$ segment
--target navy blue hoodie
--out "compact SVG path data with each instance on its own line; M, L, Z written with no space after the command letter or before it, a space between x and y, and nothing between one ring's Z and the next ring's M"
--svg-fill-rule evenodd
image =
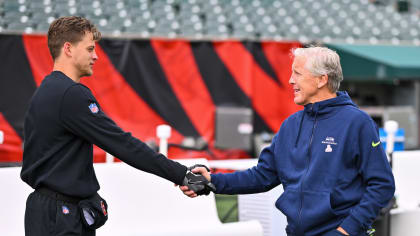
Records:
M339 225L351 235L363 235L370 226L381 208L385 206L393 196L395 188L393 175L385 153L379 142L378 131L376 125L370 117L355 106L346 92L338 92L337 97L312 104L305 105L304 110L297 112L284 121L280 129L274 138L270 146L264 149L259 158L258 165L250 169L229 174L211 174L211 182L217 187L217 193L230 194L241 194L265 192L282 183L285 192L279 197L275 204L278 209L286 215L288 222L286 232L290 235L330 235Z

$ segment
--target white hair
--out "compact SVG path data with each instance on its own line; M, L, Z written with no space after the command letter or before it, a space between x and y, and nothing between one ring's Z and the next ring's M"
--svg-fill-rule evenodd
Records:
M327 86L331 92L337 92L339 88L340 83L343 79L343 75L339 55L334 51L328 48L324 47L318 47L313 46L306 48L298 48L292 49L292 53L296 58L301 56L307 59L305 66L306 70L307 69L315 76L328 75L328 81Z

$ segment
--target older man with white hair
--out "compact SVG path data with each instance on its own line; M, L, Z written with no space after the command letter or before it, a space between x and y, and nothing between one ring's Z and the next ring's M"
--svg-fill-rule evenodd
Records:
M284 192L275 203L276 207L287 216L288 224L286 231L289 236L366 235L378 213L392 198L395 190L395 184L391 169L379 140L377 127L371 118L353 103L347 93L338 91L340 83L343 79L340 59L337 53L325 47L294 48L293 57L292 74L289 81L294 91L294 102L305 107L286 119L270 145L261 152L257 166L247 170L226 174L211 174L204 168L195 168L192 172L200 172L216 186L216 193L227 194L244 194L265 192L283 183ZM198 195L185 186L180 186L181 190L191 198Z

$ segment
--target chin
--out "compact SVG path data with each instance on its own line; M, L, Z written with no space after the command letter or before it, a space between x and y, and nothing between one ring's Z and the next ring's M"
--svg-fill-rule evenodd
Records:
M304 105L304 101L302 101L302 100L298 98L294 98L294 103L298 105Z
M94 73L91 71L85 71L87 72L83 73L82 77L87 77L92 75Z

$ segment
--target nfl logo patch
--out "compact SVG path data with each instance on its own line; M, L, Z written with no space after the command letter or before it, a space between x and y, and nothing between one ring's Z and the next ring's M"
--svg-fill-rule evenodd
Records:
M97 103L92 103L89 105L89 109L90 109L92 113L98 113L99 109L97 105L95 104Z
M66 206L62 206L62 210L63 214L67 215L68 213L69 215L69 210Z

